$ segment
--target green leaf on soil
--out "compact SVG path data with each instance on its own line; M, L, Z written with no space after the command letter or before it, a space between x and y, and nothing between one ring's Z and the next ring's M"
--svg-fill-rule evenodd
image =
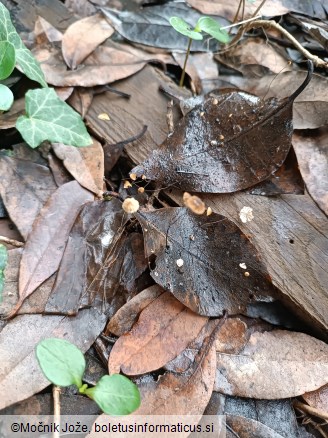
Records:
M85 370L86 363L83 353L73 344L65 340L56 338L48 338L40 342L36 347L36 355L40 366L44 374L49 381L58 386L66 387L75 384L79 389L82 385L82 377Z
M200 29L201 31L205 32L222 43L227 43L230 41L230 37L228 33L223 29L221 29L219 23L215 20L213 18L207 17L201 17L198 21L196 27Z
M33 149L38 146L45 140L56 143L62 143L68 145L81 147L90 145L92 140L87 131L80 115L58 97L53 88L45 88L28 91L25 96L26 102L26 116L21 116L17 119L16 126L24 139Z
M0 111L6 111L10 109L13 103L14 99L13 93L11 91L6 85L0 84Z
M42 87L47 87L44 75L37 61L32 54L26 47L23 43L20 37L16 31L11 21L10 15L8 10L0 1L0 41L5 41L10 42L14 46L16 55L16 62L19 67L24 73L28 77L33 80L39 83Z
M192 39L197 40L201 40L204 38L203 37L199 32L192 30L190 25L182 19L178 17L171 17L169 21L170 21L171 26L178 32Z
M110 376L106 375L101 378L95 387L86 389L85 394L87 395L97 403L104 413L111 415L126 415L131 413L137 409L140 405L141 400L139 391L136 385L125 376L118 374L114 374Z
M7 41L0 41L0 80L3 80L9 77L13 70L15 66L16 59L15 54L15 49L13 45L9 42Z

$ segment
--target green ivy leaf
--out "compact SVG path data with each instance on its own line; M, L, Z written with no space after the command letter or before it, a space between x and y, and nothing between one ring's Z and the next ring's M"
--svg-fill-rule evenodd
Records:
M0 84L0 111L5 111L9 110L13 103L14 99L13 93L11 91L6 85Z
M0 1L0 41L5 41L10 42L14 46L15 50L16 58L16 62L25 75L31 79L38 82L42 87L47 87L44 75L38 63L30 51L26 47L23 43L21 39L15 29L11 21L10 15L8 10Z
M26 115L21 116L17 119L16 126L24 139L33 149L38 146L44 141L57 142L78 147L90 145L92 140L88 133L80 115L58 97L54 89L50 88L45 88L28 91L25 96L26 102Z
M197 40L201 40L203 39L202 35L198 32L194 30L191 30L191 26L186 22L182 19L178 17L170 17L169 21L172 27L178 32L192 39Z
M118 374L114 374L110 376L106 375L101 378L95 387L86 389L85 394L95 401L103 411L105 413L111 415L126 415L131 413L137 409L140 405L141 400L139 391L136 385L123 375Z
M75 384L79 389L82 385L82 379L86 364L83 353L73 344L65 340L56 338L48 338L40 342L36 347L36 355L40 366L44 374L49 381L58 386L66 387Z
M4 270L7 264L8 256L6 247L4 245L0 244L0 304L2 301L2 293L4 286Z
M224 30L220 28L220 26L218 22L212 18L208 17L201 17L198 21L196 27L200 29L219 41L223 43L227 43L230 41L230 37L228 33Z
M10 76L15 66L16 61L15 54L15 49L13 45L9 42L7 41L0 41L0 80L3 80Z

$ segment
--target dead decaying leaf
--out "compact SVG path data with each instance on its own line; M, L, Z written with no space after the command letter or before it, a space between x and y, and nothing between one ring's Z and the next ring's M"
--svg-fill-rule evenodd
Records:
M92 88L76 87L69 100L69 104L77 111L81 114L82 118L84 119L93 100L94 92Z
M20 299L17 306L21 305L25 298L31 294L39 285L53 274L58 269L65 247L66 242L71 228L79 211L84 203L92 201L93 196L79 185L76 181L72 181L58 188L48 200L40 212L34 223L30 234L24 249L20 267L19 284L19 289Z
M47 21L42 17L38 16L36 22L35 20L34 33L35 41L38 45L50 42L51 43L58 42L62 40L63 36L62 32L59 31Z
M20 98L15 100L10 110L1 114L0 123L0 129L7 129L15 127L17 118L25 113L25 100L24 98Z
M83 65L75 70L68 70L60 52L58 48L38 47L32 52L39 62L48 83L60 87L69 87L73 86L88 87L107 84L130 76L143 68L148 61L168 62L172 59L170 55L164 54L152 54L125 44L121 44L111 41L104 45L100 46L90 55L84 60Z
M293 101L309 83L314 68L311 63L307 78L299 88L289 97L281 101L271 99L264 101L253 95L229 89L211 92L204 100L184 116L171 136L166 139L159 149L155 150L146 161L132 170L137 176L145 175L148 179L159 180L165 186L172 185L183 190L213 193L233 192L250 187L266 179L282 165L290 149L292 133L292 109Z
M65 0L65 6L71 10L77 15L81 17L87 17L96 13L97 11L96 7L89 1L87 0Z
M0 409L27 398L48 386L49 382L42 372L35 355L35 348L38 342L46 338L53 337L63 338L73 343L84 352L90 347L103 328L106 318L93 309L84 309L75 318L52 315L21 315L8 322L0 333L1 366L0 371Z
M262 423L252 419L247 418L240 416L231 415L227 415L226 421L228 430L227 438L233 438L236 436L246 438L258 438L262 437L269 438L283 438L283 436L273 430Z
M164 293L164 289L163 289L158 285L154 285L145 289L130 300L118 310L115 314L110 320L106 327L104 334L108 336L111 334L113 334L118 337L131 330L132 326L136 321L140 312L149 305L162 294Z
M198 334L202 328L207 322L208 318L197 315L193 313L168 292L165 292L148 305L141 313L137 322L130 331L119 338L114 345L111 351L108 364L110 374L122 372L128 375L138 375L153 371L158 369L177 356Z
M327 413L328 411L328 384L314 391L303 394L302 397L310 406L318 409L322 411Z
M275 297L276 293L265 268L259 259L259 255L249 240L233 222L218 214L212 214L208 216L196 216L186 208L167 208L149 212L141 212L136 215L143 228L146 252L147 256L156 255L156 267L151 273L154 280L166 289L171 291L181 302L198 314L209 316L220 316L225 309L230 314L241 313L246 307L249 302L271 298ZM247 278L239 263L246 263L249 274ZM182 265L176 262L182 259Z
M283 70L285 71L292 70L292 66L288 64L288 58L286 53L278 46L272 43L265 42L260 38L248 38L241 41L238 45L233 47L226 53L216 55L215 58L225 65L235 69L250 77L262 77L266 73L279 73Z
M204 415L227 415L227 437L236 437L228 434L233 432L237 433L237 429L241 428L245 429L242 435L237 436L247 438L252 437L265 438L274 432L280 437L289 438L300 438L302 429L298 426L291 399L271 400L258 400L227 396L216 392L213 392L210 400L205 410ZM266 427L261 431L261 424Z
M36 163L30 160L11 157L4 154L0 154L0 174L7 176L0 179L0 194L8 212L11 218L19 230L25 241L31 230L33 222L50 195L54 193L57 187L51 173L47 167Z
M80 185L99 196L102 194L104 185L103 179L104 173L104 155L102 145L97 140L93 139L93 145L83 148L75 148L59 143L54 143L52 146L57 157L62 160L65 167Z
M314 129L328 124L328 79L320 75L314 74L309 84L295 100L293 107L293 125L294 129ZM285 98L297 88L304 80L306 73L299 71L291 71L289 72L283 72L277 75L266 75L260 78L243 78L235 76L229 76L228 80L233 84L248 92L268 98L273 97L280 99Z
M326 127L312 131L298 131L294 132L292 141L298 160L300 171L310 194L322 210L328 215L328 128Z
M62 50L63 56L69 68L73 70L99 46L103 42L114 33L114 29L102 15L100 12L98 14L87 17L77 21L69 26L63 36L62 43Z
M262 15L271 17L285 14L290 11L297 12L318 18L325 19L327 10L325 4L325 0L314 0L310 2L306 0L267 0L262 6L258 13ZM232 0L227 3L225 0L187 0L188 4L199 10L204 14L217 15L224 17L232 21L234 18L239 4L239 0ZM250 18L262 3L262 0L257 0L246 3L245 18Z
M262 333L256 332L252 334L244 348L237 354L230 355L217 352L217 372L215 386L215 390L226 394L244 397L263 399L277 399L297 396L320 387L327 383L328 362L327 358L328 348L327 344L303 333L276 330Z
M19 300L18 283L19 273L19 269L23 248L18 248L8 251L8 262L4 273L5 275L5 283L2 295L3 299L0 305L0 314L4 315L9 314L14 308ZM55 279L52 275L36 289L33 294L28 297L24 302L17 313L20 314L33 314L37 313L39 314L43 313L48 299L53 287Z

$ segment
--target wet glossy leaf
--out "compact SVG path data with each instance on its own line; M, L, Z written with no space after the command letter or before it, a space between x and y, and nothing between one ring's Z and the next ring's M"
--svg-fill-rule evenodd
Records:
M200 32L199 32L192 30L192 26L191 26L181 18L177 17L171 17L169 21L171 25L177 32L190 38L196 40L201 40L204 38L203 37Z
M310 80L313 69L312 63L305 83L289 97L281 101L275 99L263 100L253 95L229 89L212 92L181 120L173 134L166 139L159 149L155 150L145 162L130 171L138 176L145 175L148 179L159 180L164 186L173 185L185 191L192 191L216 193L233 192L250 187L266 179L282 165L290 149L293 129L292 120L292 105L294 100L301 92Z
M26 102L26 116L20 116L16 123L16 127L19 131L24 139L30 146L34 148L38 146L44 141L59 142L73 146L87 146L91 144L92 140L88 133L80 115L58 97L54 89L48 88L28 91L25 96Z
M156 255L156 266L151 274L156 282L174 294L176 298L196 313L209 316L220 316L225 309L230 314L242 312L250 302L268 298L276 293L266 269L259 259L257 251L248 239L235 224L223 216L216 214L197 216L185 208L166 208L151 212L141 212L136 215L142 226L144 234L146 252L147 256ZM250 276L244 276L245 270L240 267L240 263L245 263Z
M15 47L16 62L25 75L31 79L40 83L40 86L47 87L46 81L38 63L30 51L26 48L11 21L9 12L5 6L0 2L0 40L9 42Z
M82 379L86 365L85 359L83 353L73 344L65 340L56 338L47 338L40 342L36 347L36 355L40 366L44 374L51 383L58 386L64 386L76 385L78 388L82 386Z
M9 77L13 70L15 66L15 49L13 45L9 42L7 41L0 41L0 80L7 79L5 78Z
M140 394L137 386L126 377L119 374L114 374L109 376L106 375L101 378L95 387L87 389L85 393L97 403L103 411L105 413L109 415L128 415L137 409L140 405Z
M204 32L205 32L210 35L214 38L223 43L228 43L231 39L227 31L221 28L220 24L217 21L210 17L202 17L198 20L197 24L197 28L199 28Z
M145 8L137 12L126 11L118 12L108 8L100 8L112 26L125 38L131 41L153 47L157 47L175 50L186 50L187 44L185 33L181 34L181 30L188 33L189 37L188 23L196 24L201 15L196 11L183 3L175 3L171 2L167 4L163 4ZM191 51L214 51L219 47L215 40L208 42L202 39L202 35L193 32L192 35L198 39L194 41L191 46ZM182 19L187 25L182 25L182 21L179 21L179 33L172 27L169 21L171 17Z
M8 111L11 107L14 101L14 97L12 91L6 85L0 84L0 111Z
M208 318L194 314L169 293L167 292L158 297L142 311L136 324L132 327L131 331L120 337L113 347L110 354L108 365L110 374L122 372L128 375L137 375L156 370L160 368L179 354L195 338L206 323ZM177 337L176 333L181 333Z

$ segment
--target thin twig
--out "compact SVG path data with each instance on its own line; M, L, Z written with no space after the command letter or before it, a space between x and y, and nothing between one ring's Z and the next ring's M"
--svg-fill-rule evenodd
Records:
M252 18L254 17L258 14L260 10L263 6L265 4L266 0L262 0L262 1L261 3L258 7L254 12L252 16Z
M167 104L167 113L166 118L168 129L169 135L173 133L174 129L173 110L173 100L169 100Z
M59 428L60 430L60 396L61 388L55 385L54 384L52 390L54 405L54 422L58 424L59 424L58 430ZM53 438L60 438L60 432L55 430L53 433Z
M8 238L4 236L0 236L0 242L3 242L11 245L16 247L20 247L24 246L24 243L13 239Z
M320 409L312 407L297 400L296 399L293 403L294 408L296 408L308 414L313 415L317 417L321 418L325 420L328 420L328 412L326 412Z
M228 29L253 21L257 20L257 19L262 17L261 15L257 15L257 16L251 18L238 22L235 23L230 25L219 28L222 30L223 29Z

